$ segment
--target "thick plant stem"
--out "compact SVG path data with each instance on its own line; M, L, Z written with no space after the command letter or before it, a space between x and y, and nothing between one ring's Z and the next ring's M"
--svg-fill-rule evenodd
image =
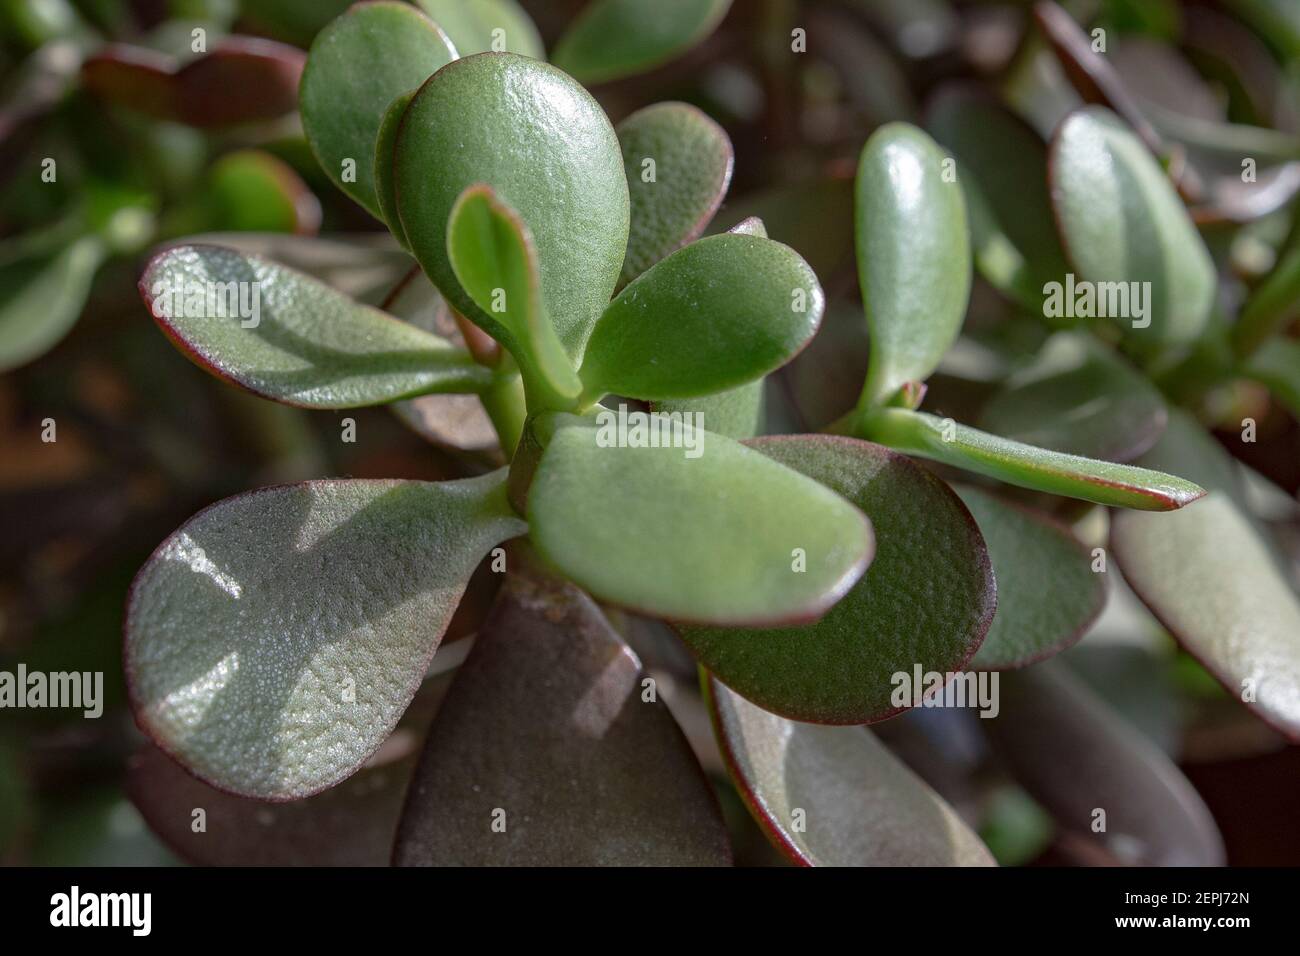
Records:
M521 376L516 372L500 375L489 388L480 394L480 399L497 433L503 452L508 460L512 458L522 434L527 412Z

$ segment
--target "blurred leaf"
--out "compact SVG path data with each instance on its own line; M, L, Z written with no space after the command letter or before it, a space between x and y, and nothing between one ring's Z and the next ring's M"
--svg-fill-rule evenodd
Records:
M408 109L398 137L395 166L399 213L410 245L429 277L456 309L483 327L491 326L491 316L477 306L455 278L447 253L447 222L455 202L469 185L487 184L531 229L537 250L544 304L571 359L578 358L594 323L607 306L621 270L628 236L628 191L618 141L607 118L593 97L563 73L537 60L506 54L486 54L453 62L423 86Z
M1189 782L1163 753L1110 709L1056 661L1001 676L1001 713L994 719L980 722L1017 779L1054 817L1064 830L1089 838L1123 863L1163 866L1212 866L1224 864L1224 847L1213 818ZM1104 829L1098 833L1099 811L1104 811Z
M1148 346L1192 342L1206 326L1215 293L1216 277L1212 259L1169 180L1144 145L1116 116L1101 108L1091 107L1072 114L1059 128L1050 149L1054 205L1068 252L1082 279L1094 285L1080 291L1095 290L1095 312L1110 311L1116 300L1102 283L1144 283L1138 286L1120 286L1130 303L1109 316L1133 342ZM1138 310L1130 296L1141 293L1144 309Z
M973 669L1003 670L1025 666L1055 654L1076 642L1101 612L1106 602L1106 588L1102 574L1093 572L1089 552L1064 526L1042 514L1010 503L975 487L960 487L957 493L972 513L988 547L997 588L997 608L991 628L969 666Z
M731 861L727 836L710 786L663 702L645 696L646 677L638 659L611 628L593 601L569 584L512 574L453 684L430 732L400 825L394 857L397 865L665 865L672 866L725 865ZM505 814L503 831L493 832L499 810Z
M212 129L276 119L295 111L299 82L303 72L304 54L293 47L262 38L234 36L222 39L212 51L183 65L173 57L140 47L111 43L83 63L82 84L94 95L157 119L176 121L199 128Z
M982 408L980 426L1020 442L1070 454L1118 462L1132 461L1156 443L1168 417L1163 397L1145 377L1088 334L1059 333L1047 342L1032 364L1016 373Z
M1243 370L1246 375L1264 384L1269 388L1275 399L1295 417L1300 420L1300 340L1275 338L1264 344L1245 365Z
M1205 494L1203 489L1180 477L1148 469L1055 452L992 435L948 419L906 409L878 409L864 421L861 436L909 454L924 457L1022 487L1111 506L1150 511L1167 511L1180 508Z
M865 723L885 719L911 706L895 703L895 673L911 674L914 666L946 673L960 670L980 646L994 616L994 581L984 543L970 515L946 485L904 457L863 441L825 436L793 436L753 441L754 449L839 493L871 517L878 546L868 571L820 621L805 627L762 630L680 627L684 641L716 678L761 707L794 719L836 724Z
M164 249L149 262L140 281L140 290L161 328L186 356L218 377L266 398L304 407L341 408L380 404L428 392L481 390L491 382L491 373L446 341L350 299L307 276L263 259L214 246L180 246Z
M630 192L630 236L620 281L629 283L661 259L702 235L728 190L734 163L734 151L725 130L698 108L682 103L656 103L634 113L617 126Z
M1300 230L1295 230L1278 253L1276 264L1262 282L1249 294L1230 333L1233 346L1238 355L1248 356L1276 334L1285 331L1300 314Z
M1211 492L1205 500L1183 513L1149 521L1126 513L1113 518L1111 545L1128 581L1164 626L1223 683L1231 695L1244 702L1262 719L1292 739L1300 741L1300 616L1300 600L1263 535L1243 507L1232 460L1185 412L1175 412L1161 441L1141 461L1160 468L1174 468L1196 477Z
M209 169L206 199L213 209L215 228L223 230L313 234L319 229L321 217L320 204L291 166L272 155L258 150L241 150L224 155Z
M304 131L322 168L336 185L378 218L384 218L375 184L376 145L386 110L394 99L421 86L432 73L456 58L456 51L445 33L428 18L407 4L385 1L355 5L321 31L313 43L302 78L300 101Z
M701 414L703 427L708 431L739 440L751 438L762 432L765 380L760 379L730 390L690 399L668 400L653 403L652 410L664 414Z
M107 250L103 242L95 236L82 236L54 253L34 258L19 258L0 265L0 371L7 371L33 360L52 348L67 334L80 315L89 294L94 275L107 256Z
M731 6L731 0L662 0L649 6L637 0L593 0L571 24L554 47L552 58L556 65L587 86L644 72L675 59L710 35L722 20Z
M540 284L536 249L528 226L486 186L473 186L464 191L451 210L447 231L447 250L458 284L493 322L484 329L511 350L522 371L532 408L573 408L583 387L557 336L546 309Z
M672 432L680 447L634 445L632 432L619 437L615 413L607 411L599 429L589 420L561 419L539 464L526 502L532 541L546 558L599 599L668 619L725 624L779 624L817 619L852 586L869 562L873 548L870 524L857 509L826 488L727 438L681 423ZM801 554L807 570L796 571Z
M924 132L907 124L893 123L880 128L868 141L861 154L856 189L856 226L859 275L871 341L869 368L862 402L877 405L888 402L906 383L926 379L958 335L965 314L971 279L971 260L965 204L955 179L944 176L945 153Z
M354 4L355 0L257 0L257 3L241 3L240 14L259 27L268 34L287 42L307 48L320 30Z
M659 262L621 292L595 325L579 372L587 394L596 397L610 392L641 399L691 398L752 382L786 363L815 333L824 309L824 295L813 271L792 249L774 241L754 236L730 234L698 240Z
M535 25L522 7L514 0L417 0L418 5L448 34L461 57L490 51L514 53L542 60L546 58L544 45Z
M988 850L947 803L863 727L827 727L791 721L763 711L710 678L707 689L716 732L732 778L751 812L773 843L795 862L808 866L991 866L995 863Z
M728 202L708 229L710 233L732 231L749 219L760 219L764 224L766 235L795 249L809 264L818 276L828 279L851 264L854 238L853 184L850 178L830 176L781 185Z
M929 106L926 127L936 140L952 151L962 166L959 178L964 190L973 185L987 202L997 229L1002 232L1023 260L1028 273L1023 282L1034 292L1033 311L1040 310L1043 284L1061 280L1068 269L1058 237L1048 190L1046 144L1031 127L990 97L959 86L942 87ZM972 204L967 190L967 207Z
M218 502L188 521L161 545L134 581L125 622L125 663L136 720L154 741L199 778L231 793L271 800L299 799L327 788L352 774L388 736L418 687L475 566L491 547L526 530L504 500L504 471L482 477L438 484L408 481L322 481L263 489Z

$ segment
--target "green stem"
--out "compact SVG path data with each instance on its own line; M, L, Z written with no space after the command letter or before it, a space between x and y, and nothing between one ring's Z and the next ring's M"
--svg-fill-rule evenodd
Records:
M523 383L518 371L503 371L489 388L480 395L480 399L497 433L503 452L508 460L512 458L522 433L527 413Z

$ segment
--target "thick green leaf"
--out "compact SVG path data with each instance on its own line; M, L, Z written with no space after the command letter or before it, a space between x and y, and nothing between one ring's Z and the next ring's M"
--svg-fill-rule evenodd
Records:
M641 399L691 398L739 386L777 369L795 355L815 333L824 311L825 297L813 271L792 249L774 241L750 235L726 234L697 241L659 262L621 292L595 325L580 372L587 395L597 398L609 392Z
M319 201L289 164L267 152L249 149L226 153L209 168L201 202L207 207L207 222L215 229L224 231L287 232L309 235L318 232L321 222L321 209Z
M819 622L805 627L764 630L682 627L681 635L703 665L735 691L764 708L792 719L837 724L859 724L885 719L912 705L895 703L895 674L912 674L915 667L947 674L961 669L980 646L995 614L994 580L984 543L969 513L947 485L903 456L861 441L830 436L788 436L753 441L754 449L838 492L870 516L877 538L877 551L868 572Z
M663 0L650 4L635 0L594 0L569 27L555 47L552 58L556 65L585 84L598 83L647 71L679 56L713 32L731 7L731 0Z
M1086 312L1115 321L1134 342L1153 347L1162 344L1191 342L1198 337L1207 322L1215 295L1216 275L1211 257L1170 181L1145 146L1116 116L1101 107L1090 107L1072 114L1059 128L1051 143L1050 156L1053 201L1067 251L1086 287L1071 282L1058 292L1062 307L1081 317ZM1050 295L1044 306L1055 311ZM1076 290L1071 303L1071 284Z
M409 4L385 1L353 5L321 31L313 42L301 83L300 102L304 132L324 171L340 188L378 218L383 218L374 176L376 145L387 109L396 97L420 87L430 75L457 57L457 51L439 27Z
M980 426L1011 439L1055 451L1118 462L1131 461L1149 449L1159 437L1168 418L1163 398L1149 381L1109 349L1087 334L1059 333L1047 342L1033 363L1017 373L982 408Z
M723 624L778 624L817 619L855 583L869 562L873 544L870 523L856 508L819 484L727 438L680 423L669 438L684 447L631 445L650 436L629 426L620 437L617 414L606 411L596 420L551 420L556 429L536 471L527 500L531 539L544 556L599 599L670 619Z
M669 400L652 403L653 410L665 414L700 414L702 418L689 420L697 421L708 431L739 440L755 437L762 431L765 381L760 379L734 389L693 399Z
M489 186L474 186L466 190L454 205L448 223L447 248L456 279L476 304L508 333L501 341L511 345L530 395L530 408L572 408L583 387L557 336L543 301L535 246L530 231L513 210L499 200Z
M1154 745L1093 694L1055 660L1018 672L1001 675L1000 715L983 723L999 754L1022 785L1054 816L1061 828L1075 836L1096 843L1119 862L1160 866L1215 866L1224 864L1224 845L1208 809L1175 764Z
M909 454L927 458L1033 490L1088 500L1099 504L1149 511L1167 511L1180 508L1204 495L1204 489L1180 477L1158 471L1051 451L983 432L951 420L907 409L879 409L861 421L861 436Z
M190 519L160 546L133 582L125 626L125 668L138 724L159 746L204 781L233 793L273 800L301 798L337 783L361 765L389 734L416 691L473 569L491 547L526 530L505 501L503 471L483 477L439 484L409 481L324 481L268 488L221 501Z
M1128 514L1115 515L1112 525L1112 547L1129 583L1165 627L1224 684L1230 693L1291 739L1300 741L1300 598L1267 542L1241 502L1231 458L1189 416L1175 412L1162 439L1141 461L1160 468L1176 468L1199 479L1211 492L1208 498L1183 512L1156 520Z
M621 280L629 283L667 255L701 236L721 204L730 183L734 162L734 151L726 132L711 118L693 105L671 102L652 105L634 113L617 126L630 192L630 234Z
M23 258L0 265L0 371L7 371L39 357L60 341L77 321L88 296L94 275L107 256L105 244L96 236L84 236L52 254L35 259Z
M509 54L485 54L453 62L430 79L413 99L399 132L395 163L399 214L411 248L430 278L458 310L495 335L502 326L478 307L455 279L446 250L447 223L454 203L468 186L485 183L528 224L536 244L544 303L570 358L577 360L595 322L608 304L620 274L628 237L628 189L617 138L606 116L591 95L562 72L536 60Z
M967 308L972 268L965 203L956 178L944 175L945 153L927 134L909 124L892 123L878 129L866 143L860 159L856 184L856 244L859 276L871 339L870 363L862 399L869 404L887 403L906 383L926 379L958 335Z
M948 87L941 90L929 107L926 126L937 141L952 151L961 164L963 190L968 188L967 175L987 202L994 221L1026 263L1026 284L1037 291L1049 281L1061 281L1068 268L1056 229L1047 180L1047 146L1033 129L992 98L961 87Z
M392 233L404 247L408 245L398 212L394 171L394 160L397 136L405 112L416 92L412 90L398 95L389 105L383 115L376 137L373 161L373 177L376 202L382 217Z
M796 863L810 866L996 866L987 848L946 802L863 727L823 727L787 720L758 708L713 679L708 681L707 690L716 733L731 775L748 808L773 844Z
M1058 653L1078 640L1106 603L1106 587L1102 574L1093 572L1090 554L1066 527L1042 514L1005 501L979 488L961 487L957 492L973 515L987 545L997 586L997 610L987 635L972 661L971 668L997 670L1022 667Z
M1268 341L1245 363L1243 370L1246 375L1267 386L1276 400L1291 412L1293 416L1300 420L1300 341L1278 337Z
M267 398L302 407L339 408L372 405L432 392L480 391L491 382L491 373L444 340L356 302L305 275L263 259L214 246L181 245L163 250L149 262L140 281L140 291L161 328L185 355L216 376Z
M447 33L461 57L486 52L508 52L545 60L545 48L535 25L516 0L417 0L418 5Z
M397 865L663 865L680 866L725 865L731 861L727 835L710 785L662 701L644 696L645 674L637 657L621 640L589 597L565 582L512 574L456 678L430 732L399 829L394 856Z

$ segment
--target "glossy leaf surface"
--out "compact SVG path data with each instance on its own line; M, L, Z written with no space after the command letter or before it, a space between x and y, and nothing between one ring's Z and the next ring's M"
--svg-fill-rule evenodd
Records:
M490 51L514 53L545 60L545 49L536 27L528 15L516 0L417 0L418 5L447 33L461 57Z
M485 477L436 484L406 481L324 481L267 488L221 501L190 519L160 546L133 582L125 625L125 667L137 723L157 744L205 782L236 794L274 800L295 799L320 791L353 773L387 737L413 696L474 568L491 547L526 530L505 504L503 471Z
M374 180L376 145L387 108L396 98L421 86L429 76L456 57L456 51L443 31L409 4L385 1L355 5L323 29L313 43L301 84L300 100L304 131L324 171L341 189L377 217L384 218Z
M641 399L689 398L739 386L775 370L797 353L815 333L825 308L824 294L812 270L790 247L755 236L729 234L702 239L667 257L623 290L605 311L592 334L580 373L587 394L595 398L610 392Z
M906 382L926 379L956 338L964 318L971 282L971 259L965 203L955 176L945 175L946 154L926 133L906 123L892 123L878 129L865 144L859 163L855 193L857 258L861 288L871 339L870 363L862 400L871 404L885 404Z
M356 302L305 275L263 259L214 246L174 246L159 253L149 263L140 281L140 290L161 328L183 353L215 375L266 398L305 407L338 408L380 404L424 393L477 391L490 383L490 372L444 340Z
M617 126L629 187L631 208L629 241L620 281L629 283L667 255L701 236L726 195L734 164L734 151L726 132L704 112L689 104L669 102L652 105L630 115Z
M753 448L839 493L871 517L877 540L876 555L863 578L818 622L804 627L763 630L692 627L679 628L685 641L705 667L734 690L765 709L793 719L836 724L866 723L890 717L913 703L894 700L896 673L910 674L918 663L924 671L954 672L960 670L978 649L994 617L994 582L985 545L967 510L945 484L902 456L866 442L827 436L793 436L757 439Z
M724 623L782 623L817 618L859 578L872 552L871 525L856 508L828 489L730 439L681 424L671 433L679 447L633 447L640 440L628 429L619 447L618 416L607 411L599 428L586 421L556 430L539 464L526 502L532 540L541 554L599 599L672 619Z
M412 250L434 283L459 311L492 333L501 325L475 304L456 280L446 251L447 224L454 202L471 185L486 184L526 223L536 242L543 300L570 359L580 356L592 326L608 304L621 270L628 237L628 192L619 145L611 124L595 100L571 78L540 61L509 54L484 54L453 62L428 81L413 99L399 133L395 159L398 210Z

